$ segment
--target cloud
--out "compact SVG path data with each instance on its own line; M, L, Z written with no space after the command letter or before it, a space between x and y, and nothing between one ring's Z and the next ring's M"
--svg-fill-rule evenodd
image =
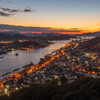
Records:
M24 10L16 9L3 8L0 9L3 10L5 12L13 13L22 12L35 12L37 10L33 10L29 8L25 8Z
M0 8L2 11L0 14L0 16L8 16L16 14L14 13L23 12L25 13L30 12L31 13L37 11L30 8L26 8L22 10L20 9L14 9L4 8Z
M10 25L6 25L0 24L0 28L1 30L4 29L9 30L23 32L21 31L27 32L31 32L29 33L34 32L80 32L82 31L78 30L78 27L76 31L76 28L75 30L71 29L66 30L68 29L56 29L49 27L28 27L20 26Z
M3 13L5 12L0 12L0 16L6 16L6 17L14 14Z
M5 0L9 3L12 3L12 1L10 0ZM0 2L2 1L4 0L0 0Z
M28 8L26 9L24 9L23 12L35 12L35 10L32 10Z
M11 3L13 2L9 0L5 0L9 3Z
M18 9L14 9L4 8L0 8L5 12L13 13L20 12L22 11Z
M30 8L32 7L28 6L25 8L32 9Z

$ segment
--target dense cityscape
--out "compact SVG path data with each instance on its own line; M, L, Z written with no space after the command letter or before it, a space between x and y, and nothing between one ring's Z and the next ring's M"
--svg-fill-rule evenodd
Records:
M100 37L96 37L98 38L84 38L73 40L65 44L65 46L56 51L52 52L52 54L48 54L43 58L41 58L39 63L35 65L32 63L22 67L22 69L18 68L12 71L1 75L0 92L1 96L5 94L9 96L12 92L19 90L26 87L26 88L36 84L44 84L49 82L55 79L57 79L59 80L57 84L60 85L62 84L60 79L63 77L67 80L68 83L71 83L78 79L83 79L87 77L98 78L100 78L100 41ZM9 77L5 78L2 78L7 75L10 74Z

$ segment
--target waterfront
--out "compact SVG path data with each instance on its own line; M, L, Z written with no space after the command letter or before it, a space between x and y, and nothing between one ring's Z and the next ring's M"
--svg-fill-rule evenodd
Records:
M49 46L44 48L38 49L31 51L27 51L19 50L10 52L5 55L1 55L5 57L3 58L1 58L0 61L0 73L6 73L6 72L14 70L16 68L20 68L25 65L29 64L30 62L34 62L32 63L37 64L40 60L40 58L42 58L47 54L53 53L51 52L54 51L64 46L67 41L70 41L68 40L65 40L61 41L54 41L54 44L52 44ZM19 53L19 56L16 57L15 54L18 53Z
M82 79L87 77L100 78L99 67L99 46L99 38L96 38L92 39L81 39L73 41L68 41L70 42L64 41L66 42L66 46L63 40L63 44L62 46L61 44L62 49L59 45L58 47L61 49L56 50L55 51L53 54L46 55L39 63L35 65L32 63L29 64L23 67L23 69L18 72L14 72L19 70L19 68L15 69L11 74L11 71L5 74L2 74L0 86L1 90L1 95L4 94L10 95L11 92L15 91L24 87L29 87L34 84L43 84L54 79L58 79L60 83L57 85L61 85L61 77L66 77L64 78L68 80L68 83L70 83L74 81L79 78ZM10 74L9 77L5 78L2 76L8 75L6 74ZM83 47L87 47L87 45L90 45L91 48L85 48ZM94 51L94 48L95 44L97 44L97 45ZM92 45L92 44L95 39L94 45ZM58 41L57 41L58 43L62 41ZM87 56L87 52L88 50L88 54ZM56 47L57 45L57 44L55 45ZM53 49L53 46L52 47Z

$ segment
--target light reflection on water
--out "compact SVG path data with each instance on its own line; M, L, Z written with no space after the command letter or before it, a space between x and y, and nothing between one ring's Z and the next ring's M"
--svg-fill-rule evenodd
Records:
M30 62L34 62L32 63L37 64L39 62L40 58L42 58L47 54L53 53L51 52L54 51L64 46L67 41L68 40L64 41L54 41L55 44L51 44L51 45L45 48L38 49L31 51L21 51L23 50L14 51L10 52L5 55L1 55L5 57L4 58L0 58L0 73L6 73L6 72L14 70L16 68L20 68L25 65L29 64ZM15 56L16 53L19 53L19 56Z

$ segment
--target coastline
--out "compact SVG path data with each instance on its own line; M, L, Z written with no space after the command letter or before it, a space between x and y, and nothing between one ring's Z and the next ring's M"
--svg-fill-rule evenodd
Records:
M35 64L31 63L24 66L20 69L21 68L14 69L11 73L11 71L4 74L2 74L1 79L1 85L5 84L11 81L20 83L19 82L20 80L24 80L26 81L21 81L19 88L19 89L23 87L29 87L34 84L43 84L54 79L59 79L63 76L68 79L68 81L69 83L74 81L78 78L82 78L89 77L98 78L99 76L99 74L93 70L92 71L87 69L88 67L89 69L89 62L93 61L90 59L89 58L86 62L87 56L85 54L84 50L81 50L79 49L81 44L85 42L87 43L87 40L84 39L84 41L82 40L73 40L69 42L66 43L66 45L53 52L50 54L45 55L44 58L42 58L38 64ZM10 74L9 77L2 79L3 76L7 75ZM9 85L11 86L11 87L16 84L13 83ZM18 86L18 84L15 85ZM84 60L84 65L83 63ZM79 52L76 52L77 51Z
M44 41L44 44L43 42L41 46L31 47L26 47L14 48L10 48L8 51L8 48L3 50L0 50L0 56L4 55L2 54L7 54L9 52L19 50L32 50L44 48L52 44L55 44L53 42L49 41Z
M56 51L52 51L52 53L51 54L46 54L46 55L44 55L44 58L40 58L40 61L37 64L35 64L36 67L38 65L41 64L41 61L43 61L43 59L45 59L45 58L47 55L51 55L63 48L64 48L62 47L56 50ZM24 68L25 66L31 67L32 66L32 62L30 62L30 63L23 66L21 68L18 68L22 70L21 68ZM50 41L50 43L52 43L50 44L51 45L51 44L56 44L53 42ZM36 49L42 49L42 48L36 48ZM13 70L11 71L13 73ZM66 45L66 43L64 45ZM44 46L43 48L45 48ZM4 74L6 74L5 72ZM46 46L46 47L48 47ZM27 50L27 51L29 51ZM49 45L48 45L49 46ZM23 50L22 50L23 51ZM24 50L25 51L25 50ZM31 63L31 64L30 64ZM34 64L33 64L34 65ZM17 68L16 68L17 69ZM8 73L8 72L7 72Z

